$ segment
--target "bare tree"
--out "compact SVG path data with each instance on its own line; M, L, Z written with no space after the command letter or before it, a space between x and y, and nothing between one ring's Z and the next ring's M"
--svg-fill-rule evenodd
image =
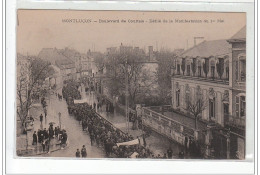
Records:
M34 102L35 93L36 94L40 94L43 89L44 89L43 85L43 81L49 76L54 73L54 70L50 67L50 63L39 59L40 58L32 57L27 57L26 59L25 57L26 63L27 64L22 64L18 65L19 69L17 73L17 113L19 118L21 122L21 126L25 131L26 127L25 123L28 116L28 113Z
M156 73L158 83L159 87L158 92L159 90L159 98L161 99L161 103L166 104L170 104L171 100L171 71L172 67L174 64L174 59L176 55L176 54L167 50L163 50L155 54L158 62L158 67Z
M128 84L129 99L130 105L134 105L136 101L137 95L140 95L140 92L147 92L150 87L149 76L145 73L143 71L144 64L145 60L145 56L144 54L140 52L130 51L126 51L124 52L119 52L112 54L108 55L105 65L106 67L106 76L109 81L106 81L106 85L109 90L111 95L121 95L123 98L125 95L126 83ZM126 82L126 75L128 81Z
M189 113L193 115L195 119L195 129L199 129L197 128L198 126L197 124L199 116L204 111L207 106L207 104L205 100L204 100L202 96L199 97L195 100L190 100L186 101L187 105L187 109L186 109Z

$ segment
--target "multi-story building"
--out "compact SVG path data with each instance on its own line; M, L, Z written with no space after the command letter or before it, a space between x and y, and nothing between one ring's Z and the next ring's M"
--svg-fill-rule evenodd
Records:
M76 69L75 62L65 57L64 59L60 59L55 62L57 67L59 68L61 73L62 79L63 82L67 80L76 80Z
M195 105L199 99L203 100L205 106L199 115L201 120L208 123L214 123L215 125L214 129L212 129L212 140L210 140L216 144L212 144L217 155L214 155L221 158L244 158L244 150L245 118L246 112L245 103L246 57L245 50L246 42L245 27L228 40L223 40L205 41L187 50L177 57L175 62L172 80L172 105L173 109L182 113L185 115L191 115L188 106L191 103Z
M236 155L238 158L243 159L245 155L245 138L246 104L246 25L227 41L232 45L232 60L231 58L232 66L232 77L231 81L232 87L232 96L229 97L232 99L232 108L228 115L226 115L225 120L225 127L230 128L232 134L231 135L231 155ZM236 136L233 135L236 134Z

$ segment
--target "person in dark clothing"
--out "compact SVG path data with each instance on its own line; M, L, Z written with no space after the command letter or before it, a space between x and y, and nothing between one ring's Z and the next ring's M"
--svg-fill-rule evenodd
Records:
M91 144L92 147L94 140L94 136L93 132L91 132L90 136Z
M185 136L185 142L184 140L185 144L185 149L187 152L188 146L188 138L189 137Z
M41 130L39 128L37 132L38 139L38 143L41 143L42 139L41 141Z
M44 128L43 135L44 135L44 139L46 139L50 136L49 135L47 131L46 128Z
M50 143L48 139L46 139L45 144L45 149L47 152L48 154L49 152Z
M35 130L33 136L33 141L32 145L36 145L35 144L37 145L37 135Z
M87 156L87 152L84 144L81 150L81 154L82 158L88 157Z
M45 151L45 147L46 145L45 144L46 140L43 140L42 145L43 153Z
M56 138L58 135L58 131L56 126L54 129L54 134Z
M40 121L42 125L43 118L43 115L41 113L40 117Z
M167 156L165 152L163 158L166 159L167 157Z
M172 155L173 153L171 147L169 147L169 149L167 151L168 159L172 159Z
M96 103L94 101L93 108L95 111L96 109Z
M180 159L184 159L184 151L180 151L179 153L179 157Z
M80 157L80 153L79 149L77 149L76 154L75 154L78 159Z
M67 138L67 134L65 130L64 133L62 135L62 144L66 144Z
M54 135L53 125L50 125L49 130L49 138L52 139Z

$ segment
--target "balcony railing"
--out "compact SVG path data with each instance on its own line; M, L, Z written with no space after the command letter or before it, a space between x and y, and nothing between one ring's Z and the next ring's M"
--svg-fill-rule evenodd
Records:
M209 78L203 77L194 76L178 75L174 75L173 78L178 78L190 80L196 81L200 81L212 83L222 84L227 85L229 84L229 80L225 79L220 79L208 77Z
M149 126L154 130L159 133L166 136L171 139L174 140L183 145L184 144L185 136L192 137L193 139L194 135L194 130L191 128L179 122L165 116L159 113L145 107L143 107L143 121L145 125Z
M230 115L225 115L224 117L224 121L225 125L234 126L234 127L243 128L245 127L245 117L237 117Z

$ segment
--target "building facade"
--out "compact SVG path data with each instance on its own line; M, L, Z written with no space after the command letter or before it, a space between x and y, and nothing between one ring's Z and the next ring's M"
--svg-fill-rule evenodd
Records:
M245 140L245 126L246 106L245 95L246 65L246 47L245 26L229 40L223 40L205 41L187 50L175 59L174 69L172 79L172 105L173 109L185 115L191 115L189 105L196 107L197 104L201 104L201 100L205 106L200 112L199 116L201 120L211 125L214 124L214 129L211 129L211 139L212 146L215 152L219 152L215 156L219 158L244 158Z
M63 82L69 80L76 80L76 75L77 77L76 70L75 62L66 58L64 59L56 60L56 66L60 69L61 77L62 75L62 80Z

